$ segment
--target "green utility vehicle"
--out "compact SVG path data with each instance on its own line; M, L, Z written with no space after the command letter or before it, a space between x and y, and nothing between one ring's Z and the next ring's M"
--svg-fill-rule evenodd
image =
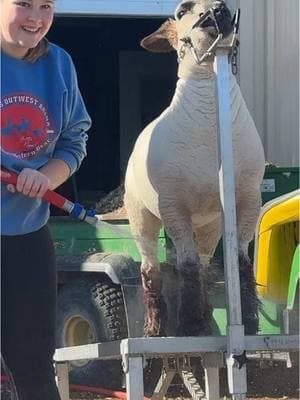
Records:
M63 347L116 340L130 336L134 337L143 335L143 304L139 269L140 257L130 232L130 228L126 219L110 220L114 228L105 227L97 228L84 222L76 221L66 216L56 216L50 218L50 225L54 239L57 257L58 291L57 347ZM284 280L285 290L288 295L283 298L279 298L261 295L263 307L260 317L260 334L288 333L284 317L288 303L296 307L296 288L299 276L293 272L296 267L284 264L285 272L292 278ZM122 386L122 373L120 361L105 361L105 367L102 361L81 361L71 363L70 378L74 383L100 385L115 388ZM175 327L171 325L175 321L176 303L176 278L172 265L174 258L172 244L162 228L159 237L158 253L164 276L164 289L169 311L168 335L174 335ZM299 172L297 168L283 168L267 167L262 188L263 203L283 194L288 193L298 188ZM224 335L226 330L225 292L223 275L221 267L211 291L211 302L213 306L213 334ZM216 251L221 255L221 245ZM259 271L262 277L262 266Z

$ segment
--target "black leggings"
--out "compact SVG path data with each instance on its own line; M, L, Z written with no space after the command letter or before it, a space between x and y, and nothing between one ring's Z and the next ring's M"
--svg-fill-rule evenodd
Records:
M28 234L16 236L1 236L1 353L14 379L20 400L60 400L56 384L53 363L53 358L55 347L56 289L56 272L53 242L47 227L43 227L39 231Z

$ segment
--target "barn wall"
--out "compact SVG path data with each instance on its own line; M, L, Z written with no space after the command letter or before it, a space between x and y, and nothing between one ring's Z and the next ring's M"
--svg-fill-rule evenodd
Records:
M265 0L261 1L253 0L227 0L232 8L239 6L242 12L240 37L241 41L240 54L240 68L239 77L242 90L249 108L254 118L263 141L267 160L279 166L299 166L299 4L298 0Z

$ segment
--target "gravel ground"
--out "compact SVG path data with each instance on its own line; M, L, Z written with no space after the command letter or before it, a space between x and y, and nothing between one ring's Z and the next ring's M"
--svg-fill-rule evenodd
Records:
M285 363L281 362L276 362L272 367L265 362L262 367L259 362L251 360L247 367L248 395L248 399L263 400L269 400L282 399L294 400L299 399L299 353L293 353L292 358L293 364L292 368L286 368ZM114 400L114 398L104 397L86 393L72 393L71 396L72 400L94 400L98 399L109 400ZM220 370L220 383L221 395L223 399L229 398L227 387L226 368ZM180 397L173 396L167 397L165 399L180 400L191 398L184 391Z

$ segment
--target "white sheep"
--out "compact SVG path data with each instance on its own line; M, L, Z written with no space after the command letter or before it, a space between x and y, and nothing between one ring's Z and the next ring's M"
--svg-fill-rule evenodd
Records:
M193 46L199 59L211 45L217 36L217 21L224 35L228 35L231 29L230 13L224 2L208 0L181 1L176 10L174 18L167 21L155 32L142 41L142 46L150 51L165 52L176 49L179 62L177 87L170 106L144 129L137 139L127 167L124 200L132 231L142 258L141 269L146 311L144 333L149 336L157 336L166 334L166 307L161 291L160 265L157 256L157 236L162 223L176 248L177 262L181 288L181 301L178 316L177 335L183 336L207 333L211 313L203 271L214 253L222 233L222 219L219 190L217 149L218 145L217 117L216 112L217 102L215 90L216 82L212 56L207 58L200 64L196 63L190 47ZM258 303L252 269L247 253L249 243L252 239L261 204L260 186L265 166L263 147L236 80L232 74L230 87L236 191L237 221L243 320L247 333L255 333L258 329ZM202 17L211 6L215 9L217 20L209 17L202 21Z

